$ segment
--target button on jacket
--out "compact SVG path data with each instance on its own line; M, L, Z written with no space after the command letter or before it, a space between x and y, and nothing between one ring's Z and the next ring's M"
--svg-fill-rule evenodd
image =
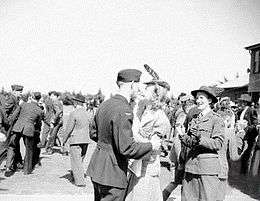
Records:
M87 174L91 177L92 181L104 185L120 188L127 188L127 175L128 159L131 158L138 159L151 151L152 147L151 143L136 143L133 138L132 128L133 116L132 109L126 99L120 95L115 95L115 96L101 104L94 118L94 123L92 124L92 128L90 132L91 138L97 141L97 146L93 154L88 167Z
M225 130L224 122L220 116L212 111L210 112L199 118L199 117L192 119L191 124L190 122L189 128L191 129L195 128L197 130L197 134L201 136L200 139L199 144L194 146L190 148L186 157L185 172L189 172L189 173L202 175L203 174L209 175L216 174L220 174L220 166L218 152L222 147L224 142L224 128ZM184 145L186 140L188 140L189 137L189 130L188 133L183 139Z

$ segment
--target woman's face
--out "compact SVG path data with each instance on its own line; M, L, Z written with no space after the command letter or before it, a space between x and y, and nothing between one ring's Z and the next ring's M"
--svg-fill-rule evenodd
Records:
M202 92L198 92L196 96L196 102L199 110L204 110L210 106L211 100L206 93Z
M147 85L144 91L145 98L149 100L153 99L154 95L154 90L155 86L153 85Z

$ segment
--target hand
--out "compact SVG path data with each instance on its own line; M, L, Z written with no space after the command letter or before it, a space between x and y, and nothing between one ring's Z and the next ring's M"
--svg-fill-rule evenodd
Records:
M159 150L161 146L161 140L158 136L154 135L151 139L151 141L150 141L152 145L152 149L155 150Z
M176 127L177 134L180 136L183 136L185 133L185 129L183 125Z

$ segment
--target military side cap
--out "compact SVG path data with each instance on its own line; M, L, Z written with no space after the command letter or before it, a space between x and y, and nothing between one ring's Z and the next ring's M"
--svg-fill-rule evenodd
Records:
M146 82L143 84L150 85L156 85L156 84L162 87L168 89L166 90L170 90L170 85L165 81L153 79L153 80Z
M11 89L14 91L23 91L23 86L19 85L11 85Z
M205 86L201 86L198 90L195 90L190 93L192 94L195 98L198 92L203 92L207 94L212 100L213 103L217 103L218 101L217 96L216 98L215 90L214 92L213 88Z
M33 94L33 98L37 100L41 99L41 93L39 92L34 92Z
M250 95L246 94L241 94L240 98L238 98L238 100L247 102L251 102L252 100Z
M74 96L73 95L72 100L79 102L84 103L85 103L85 97L83 95L79 94L78 94Z
M125 69L123 70L122 70L118 72L117 81L126 82L130 82L134 81L135 82L139 82L140 80L140 79L142 72L136 69Z

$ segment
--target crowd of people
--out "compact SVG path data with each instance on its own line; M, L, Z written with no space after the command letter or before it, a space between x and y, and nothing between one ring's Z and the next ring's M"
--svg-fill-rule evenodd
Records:
M12 85L12 92L6 95L0 95L0 131L6 137L4 146L7 150L5 177L11 177L17 170L22 169L25 175L31 174L35 167L41 166L40 157L41 149L46 151L41 154L52 155L55 151L54 147L57 143L61 148L61 154L70 156L71 170L75 185L82 187L86 186L85 173L90 177L93 184L95 201L101 200L136 201L166 201L170 195L178 185L182 185L181 197L183 201L198 200L224 200L231 161L240 161L240 173L249 176L257 176L260 172L260 141L259 122L260 114L259 103L252 104L251 96L243 93L236 103L232 102L229 97L218 98L212 87L203 86L189 94L182 93L177 99L172 99L166 96L171 86L165 81L161 80L155 72L148 70L152 78L150 82L140 83L141 71L133 69L127 69L119 72L116 81L119 91L105 102L103 98L96 99L94 104L81 94L76 94L63 96L56 91L52 91L47 95L43 95L39 92L32 93L26 99L22 98L23 85ZM162 156L169 157L172 175L172 181L162 190L160 184L161 165L160 161ZM96 147L91 157L87 170L84 170L84 160L90 141L96 141ZM23 160L20 151L20 141L22 137L25 147L25 156Z

